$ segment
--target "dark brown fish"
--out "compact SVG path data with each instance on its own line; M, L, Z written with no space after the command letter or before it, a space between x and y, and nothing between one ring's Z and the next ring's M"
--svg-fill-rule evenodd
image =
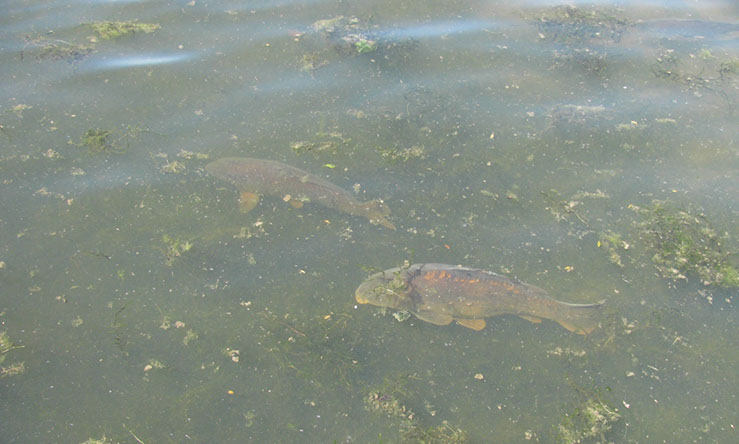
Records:
M409 265L409 267L389 269L371 276L356 289L355 297L359 303L406 310L424 321L445 326L453 321L475 330L481 330L487 325L484 318L507 314L517 315L532 322L539 322L543 319L553 320L572 332L585 335L593 331L598 325L599 310L604 301L594 304L573 304L556 301L540 288L513 280L489 271L450 265L429 263Z
M232 157L219 159L205 166L206 171L216 177L234 184L241 193L240 204L242 211L247 212L257 205L261 194L280 198L299 208L306 202L316 203L348 214L366 217L374 224L379 224L394 230L394 225L386 219L390 214L390 210L382 201L376 200L364 203L357 201L350 193L319 177L297 168L275 161L251 158Z

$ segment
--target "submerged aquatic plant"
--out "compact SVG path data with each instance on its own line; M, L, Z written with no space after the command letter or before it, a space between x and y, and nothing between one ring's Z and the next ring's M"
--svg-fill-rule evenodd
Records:
M111 130L89 129L80 139L78 146L83 146L88 148L92 152L102 152L114 149L109 138L111 134Z
M630 246L627 242L623 241L621 235L610 230L606 230L605 232L601 233L597 244L598 248L603 248L607 251L610 262L622 268L624 267L620 252L628 250Z
M345 37L344 36L344 40L350 42L348 43L353 43L354 47L359 54L374 52L377 48L377 42L373 40L369 40L359 36L354 39L354 35L350 35Z
M441 443L448 444L455 444L467 442L467 432L460 428L452 426L448 421L443 420L441 425L428 427L419 418L401 399L410 397L411 393L407 386L408 381L421 379L414 375L397 375L392 378L386 378L380 386L370 391L364 399L365 409L389 418L393 426L397 426L402 441L429 444ZM431 405L426 402L426 407L432 416L436 416L436 411L430 412Z
M97 21L89 24L95 34L104 39L113 39L117 38L138 32L151 33L160 28L160 25L156 23L139 23L132 21Z
M273 344L267 348L283 367L295 370L298 374L314 383L321 384L330 376L331 383L342 382L347 388L352 385L351 378L359 363L354 354L355 345L361 340L361 335L350 327L351 315L343 313L327 315L319 319L310 319L298 323L294 321L286 322L268 312L263 312L264 317L273 325L267 327L268 337L273 339Z
M193 245L188 241L184 241L179 238L173 238L165 234L163 234L162 239L165 246L165 249L158 248L164 253L166 259L165 262L167 266L172 266L175 260L180 257L186 252L190 251Z
M425 149L421 146L415 146L403 148L393 147L385 147L377 146L375 149L382 157L387 159L394 163L397 162L406 162L414 158L418 158L422 159L426 157Z
M51 39L40 36L25 36L26 43L21 51L21 60L27 48L39 48L38 52L34 55L38 61L46 59L57 60L66 60L70 62L77 62L82 60L94 50L93 46L89 45L82 45L58 39Z
M373 55L373 61L378 60L388 61L394 59L400 59L409 53L417 44L413 40L400 38L391 32L379 30L377 26L371 25L369 21L363 21L356 17L337 16L332 18L319 20L312 24L312 33L307 33L301 40L309 42L319 43L325 47L319 51L312 51L302 58L300 64L302 70L313 74L316 69L329 63L337 57L365 55L369 54Z
M0 365L5 361L7 353L15 349L20 349L25 347L23 346L16 346L12 340L8 337L7 332L0 332ZM25 371L24 362L14 363L6 367L4 366L0 366L0 378L8 376L17 375L21 374Z
M94 438L89 438L81 444L104 444L113 443L113 441L112 441L105 436L107 435L103 435L102 438L98 439Z
M734 100L722 89L730 87L739 72L739 59L730 57L726 58L718 57L707 50L701 51L697 56L693 54L683 56L671 49L667 49L661 52L657 57L651 68L654 75L660 79L672 81L685 86L699 95L698 91L707 91L717 94L723 98L733 110Z
M623 33L630 25L629 21L604 8L580 8L573 6L558 6L544 11L529 19L539 28L539 37L554 43L558 46L554 53L554 67L575 64L584 68L589 73L597 77L603 77L607 68L606 53L587 46L594 43L619 42Z
M601 442L606 442L605 434L612 429L614 424L619 421L622 417L617 410L604 401L595 393L581 390L587 397L581 404L576 407L572 413L566 414L561 423L556 427L557 431L556 441L561 444L573 444L587 442L593 439L597 439Z
M306 141L299 141L291 144L291 149L297 154L301 154L305 152L310 152L317 156L325 153L334 155L346 150L350 146L351 138L345 136L341 133L337 131L330 131L328 132L320 131L316 133L314 140Z
M125 131L121 132L120 131L104 129L90 129L81 137L78 143L69 142L79 147L87 148L92 153L96 153L109 152L120 153L124 151L124 144L127 149L131 139L137 138L144 130L136 126L128 126Z
M728 235L720 236L702 213L680 209L665 201L655 201L651 207L638 209L645 220L640 224L646 237L655 253L651 258L663 277L675 280L687 279L690 274L696 274L703 284L732 288L739 287L739 272L729 261L730 252L725 245L729 242Z
M549 39L558 43L569 44L585 43L594 40L618 42L626 28L631 25L629 21L608 10L600 8L580 8L573 6L565 5L555 7L542 12L536 19L536 24L541 32L540 37Z

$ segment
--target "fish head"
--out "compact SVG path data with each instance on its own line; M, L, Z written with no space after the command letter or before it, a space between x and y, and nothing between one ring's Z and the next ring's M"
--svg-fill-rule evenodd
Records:
M377 273L366 279L355 291L355 298L358 303L363 304L368 304L396 309L401 308L409 308L411 301L408 295L408 286L405 280L407 273L399 268L394 268Z

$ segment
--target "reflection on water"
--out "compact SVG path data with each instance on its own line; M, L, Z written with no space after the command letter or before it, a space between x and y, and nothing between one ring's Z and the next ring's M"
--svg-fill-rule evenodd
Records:
M737 354L735 299L739 277L736 251L738 26L733 2L626 2L613 9L608 1L563 6L549 1L437 3L290 1L162 4L147 2L16 3L0 19L0 92L0 327L0 376L4 397L0 441L217 442L601 442L690 441L733 442ZM606 299L598 328L583 338L550 322L530 323L515 316L491 316L481 331L420 321L406 312L355 306L355 288L374 272L415 263L458 264L488 270L540 287L557 300L586 304ZM206 174L206 164L233 156L277 160L339 188L348 202L384 201L394 232L334 205L312 203L297 174L292 189L264 189L248 213L239 209L240 189ZM105 20L157 24L161 28L104 39L89 24ZM400 283L390 279L381 289L397 298Z
M192 58L195 54L191 53L179 53L177 54L141 55L141 54L117 57L111 59L99 60L85 65L85 69L104 70L135 67L148 66L152 66L170 64L185 61Z

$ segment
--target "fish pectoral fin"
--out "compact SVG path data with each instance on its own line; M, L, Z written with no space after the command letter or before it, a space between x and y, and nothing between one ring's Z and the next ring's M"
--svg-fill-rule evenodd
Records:
M559 324L568 330L577 334L583 335L585 336L591 333L596 327L587 327L576 325L570 322L560 320L556 320Z
M526 315L519 315L521 318L533 323L541 323L542 321L542 319L534 316Z
M304 204L302 201L294 199L291 199L288 201L291 206L295 208L302 208Z
M239 199L239 207L241 212L247 213L253 209L257 205L259 201L259 197L257 194L249 192L241 192Z
M377 219L371 220L372 223L381 225L387 228L394 230L396 230L396 228L392 223L387 220L383 218L379 219Z
M455 319L457 323L468 328L478 331L483 330L486 326L486 321L483 319Z
M436 313L431 311L424 310L414 312L415 316L422 320L433 324L440 325L447 325L451 323L453 319L452 316L443 314Z

